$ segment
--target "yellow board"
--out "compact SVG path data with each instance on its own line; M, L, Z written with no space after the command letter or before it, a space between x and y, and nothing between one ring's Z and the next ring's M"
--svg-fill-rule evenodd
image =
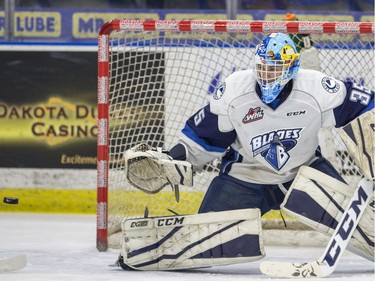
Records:
M24 188L0 188L0 212L27 212L50 213L65 213L92 214L96 214L96 190L91 189L87 190L73 189L66 190L64 189L44 189L40 188L36 189ZM162 205L163 200L167 202L171 210L177 210L182 214L190 214L196 212L198 207L183 203L185 202L194 202L196 198L201 197L200 192L181 192L180 197L180 202L170 203L174 201L174 195L172 192L149 195L138 191L132 192L122 192L116 196L126 197L126 202L135 202L141 200L143 206L149 206L150 215L157 211L152 209L153 203L157 202ZM271 211L261 218L265 220L274 220L281 221L279 211ZM20 200L18 204L7 204L3 203L3 197L16 197ZM126 215L134 216L138 214L142 214L143 210L139 209L132 207L134 213ZM166 209L164 215L174 215ZM285 219L290 220L294 219L284 214ZM134 200L130 198L128 197L134 197Z
M75 190L53 189L32 189L28 188L6 189L0 188L0 200L1 198L0 209L1 212L29 212L52 213L68 213L91 214L96 213L96 190ZM20 200L18 204L7 204L3 203L3 197L16 197Z

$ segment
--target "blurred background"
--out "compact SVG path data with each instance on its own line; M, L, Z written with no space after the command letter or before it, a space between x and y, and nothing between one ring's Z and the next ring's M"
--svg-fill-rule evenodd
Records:
M317 10L323 10L329 7L337 11L364 11L368 9L374 8L374 1L366 0L293 0L240 0L236 1L230 0L197 0L193 1L175 0L89 0L91 1L80 0L76 1L74 0L14 0L17 7L70 8L94 8L98 9L109 8L134 9L188 9L192 10L199 9L226 9L229 2L237 2L238 9L247 9L251 10L258 9L273 9L284 10L288 9Z
M21 198L18 208L0 203L0 211L19 211L95 213L96 203L96 140L97 128L96 124L97 82L97 41L98 31L105 22L112 19L236 19L259 20L282 20L286 13L294 13L301 20L348 21L374 21L374 0L191 0L5 0L0 2L0 147L0 196L13 196Z
M233 19L246 17L251 19L258 20L270 19L270 15L284 14L288 12L296 13L301 18L305 19L317 17L322 20L363 21L362 15L374 16L374 0L368 0L194 0L190 1L180 0L92 0L88 1L82 0L5 0L0 2L0 41L35 42L59 42L70 43L86 41L91 43L95 43L97 32L102 23L110 19L118 18L141 19L199 19L209 19L224 18Z

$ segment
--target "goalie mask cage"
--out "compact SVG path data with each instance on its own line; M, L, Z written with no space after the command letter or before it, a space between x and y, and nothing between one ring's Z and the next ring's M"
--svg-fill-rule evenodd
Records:
M167 187L157 194L151 195L136 189L128 184L125 177L123 155L124 151L142 142L147 143L153 147L171 148L178 140L179 132L188 117L207 104L208 98L228 75L238 70L252 68L255 46L268 34L274 32L290 33L298 46L299 34L309 34L312 42L317 51L315 63L320 61L319 68L326 74L343 80L352 78L359 84L374 89L374 23L356 22L305 22L224 20L219 21L112 20L102 26L98 40L98 130L97 149L98 153L97 172L97 249L104 252L109 245L108 237L112 234L120 231L120 223L124 218L143 217L146 206L151 216L174 215L169 210L182 214L191 214L196 213L204 193L220 165L219 160L205 166L205 170L194 177L194 187L182 187L180 191L180 201L176 202L175 195L171 188ZM323 153L350 183L358 181L360 175L334 130L324 130L320 136ZM282 221L276 211L263 217L264 225L277 225Z

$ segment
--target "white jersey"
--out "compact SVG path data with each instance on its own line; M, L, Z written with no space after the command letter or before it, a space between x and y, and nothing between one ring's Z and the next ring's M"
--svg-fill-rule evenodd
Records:
M198 170L206 163L218 157L223 157L221 171L240 180L254 183L267 184L275 184L287 182L293 179L301 165L308 164L317 159L316 151L319 144L318 135L320 128L337 125L337 113L333 110L347 101L347 88L344 83L317 71L301 69L293 82L292 88L288 96L277 108L273 109L262 101L256 90L256 79L253 70L239 71L228 77L222 85L212 97L209 105L192 116L183 130L180 142L184 144L187 150L187 161L191 162Z

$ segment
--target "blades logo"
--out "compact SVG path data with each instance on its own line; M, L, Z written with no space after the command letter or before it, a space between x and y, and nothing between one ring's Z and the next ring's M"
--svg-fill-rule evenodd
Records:
M288 150L279 139L280 138L276 135L275 135L273 140L270 145L268 150L263 151L261 154L270 165L277 170L279 170L286 164L290 157L290 156L287 151Z
M300 137L300 133L302 130L302 128L295 129L285 129L271 132L261 135L254 137L250 142L252 149L254 157L260 154L274 169L279 170L283 168L290 158L290 154L287 152L292 149L297 145L297 141Z
M242 122L245 124L256 121L262 119L264 115L263 110L259 107L255 108L250 108L248 112L243 119Z

